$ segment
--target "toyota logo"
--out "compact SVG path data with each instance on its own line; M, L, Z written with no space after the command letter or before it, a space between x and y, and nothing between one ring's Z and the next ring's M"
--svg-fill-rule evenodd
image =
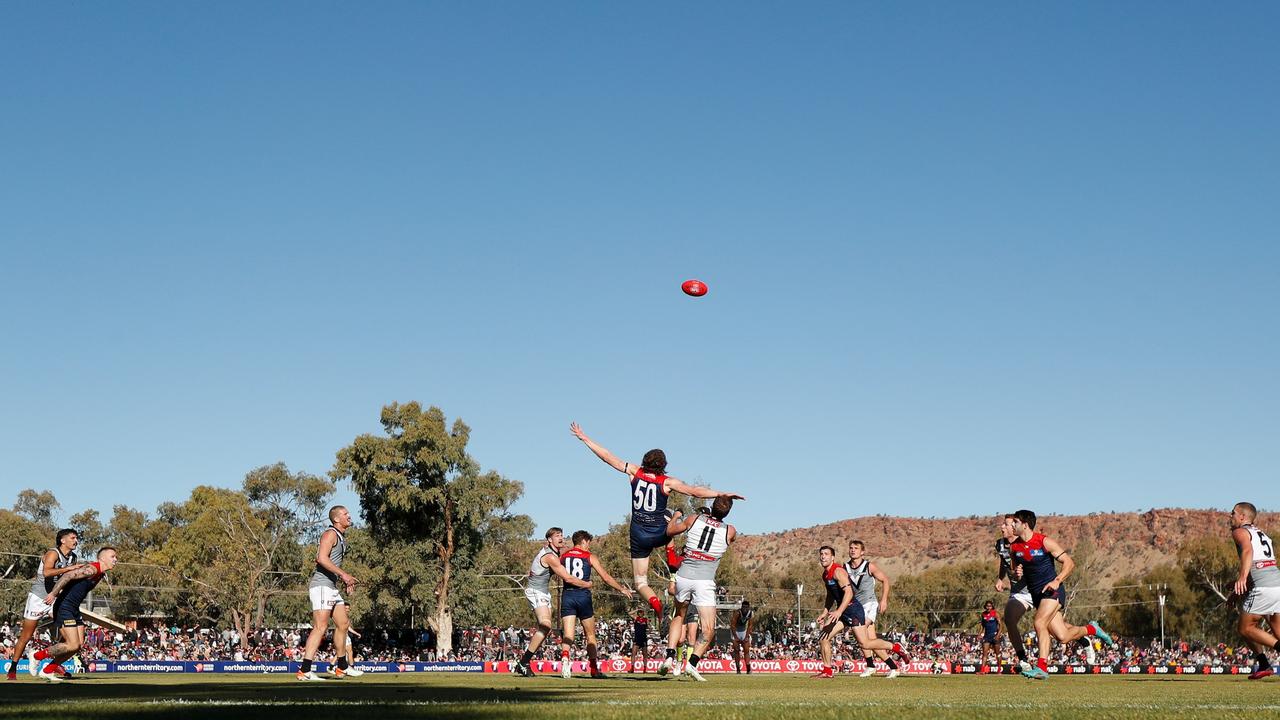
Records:
M626 662L623 660L616 659L612 661L612 667L613 671L618 672L623 672L626 667Z
M787 668L789 672L795 672L799 669L800 665L798 661L794 660L787 661Z

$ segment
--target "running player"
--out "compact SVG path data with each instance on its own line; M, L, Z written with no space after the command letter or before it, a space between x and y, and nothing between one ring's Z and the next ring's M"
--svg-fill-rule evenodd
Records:
M895 678L899 675L897 664L889 655L888 650L894 646L878 639L875 624L879 610L887 610L891 582L885 573L865 556L865 544L859 540L852 540L848 546L850 559L844 566L853 586L854 600L863 607L864 625L850 628L859 642L866 662L866 667L859 677L869 677L875 674L875 658L879 657L890 669L887 679ZM878 580L882 589L878 598L875 589ZM903 658L909 662L904 653Z
M637 611L634 619L633 632L632 672L647 672L646 664L648 656L648 618L642 605Z
M1238 630L1254 651L1255 667L1249 679L1259 679L1275 674L1267 656L1267 650L1280 650L1280 640L1276 639L1280 627L1280 570L1277 566L1274 546L1267 534L1253 525L1257 512L1253 503L1241 502L1235 505L1230 516L1232 536L1240 555L1239 573L1233 589L1235 597L1242 598ZM1269 624L1270 633L1260 626L1263 619Z
M80 565L61 575L45 598L45 603L51 606L55 625L59 628L62 641L38 652L28 648L29 672L50 681L61 681L65 672L60 665L75 655L84 644L85 624L81 615L80 606L87 596L117 563L118 555L114 547L107 546L100 549L94 562ZM40 662L48 658L49 664L41 671L37 670Z
M600 460L630 477L632 504L629 536L635 589L653 608L657 617L662 615L661 601L648 583L648 568L652 551L668 544L666 508L670 492L678 492L698 498L712 498L725 495L733 499L745 499L739 495L717 491L710 488L689 485L675 478L665 475L666 455L660 448L646 452L639 466L623 461L588 437L577 423L571 423L571 430Z
M1008 514L1003 517L1000 528L1001 537L996 540L995 549L999 565L998 576L995 586L998 593L1006 590L1010 593L1003 612L1004 624L1011 644L1019 661L1020 672L1030 671L1031 667L1027 657L1026 646L1020 630L1020 622L1025 613L1033 607L1033 602L1022 574L1022 568L1013 564L1010 546L1018 537L1013 528L1014 515Z
M571 677L570 649L575 639L575 624L580 621L583 628L591 678L603 678L607 677L598 669L594 613L590 586L581 587L571 585L564 587L561 597L561 615L563 627L561 645L561 676L567 679ZM564 567L572 577L590 583L594 571L608 585L625 596L629 601L633 596L632 591L618 583L601 565L598 558L588 550L593 536L585 530L579 530L572 535L573 547L561 556Z
M546 543L533 558L529 569L525 595L535 614L537 626L526 649L514 668L514 673L527 677L534 675L530 663L533 657L552 630L552 599L550 593L550 579L553 572L567 586L590 589L592 582L574 577L564 567L559 557L564 545L563 529L553 526L545 534Z
M8 680L16 679L17 663L24 655L25 650L40 620L51 612L52 607L44 601L53 588L57 577L79 567L75 550L78 546L78 533L73 529L68 528L57 531L54 547L45 551L41 557L26 600L20 634L12 654L12 658L7 675Z
M1096 636L1109 645L1115 645L1112 639L1094 620L1083 626L1068 625L1063 614L1066 597L1062 584L1074 569L1074 562L1064 548L1054 540L1034 531L1037 516L1031 510L1020 510L1013 514L1012 526L1017 536L1010 548L1013 562L1022 565L1024 577L1036 611L1034 622L1038 643L1038 658L1036 667L1021 672L1024 676L1035 679L1048 679L1047 666L1052 637L1065 644L1089 636ZM1059 559L1064 566L1059 573L1055 563Z
M835 551L833 547L824 545L819 550L819 559L823 572L822 577L826 591L824 610L816 619L816 625L821 628L820 645L824 669L812 677L829 678L834 677L831 638L847 627L861 625L864 621L861 606L855 602L851 581L845 568L835 560Z
M752 631L754 627L754 612L749 600L744 599L739 609L734 611L730 619L732 654L735 664L736 673L742 673L744 668L747 674L751 674L750 662L751 658Z
M993 602L987 601L984 607L984 611L980 616L979 623L983 630L983 635L981 643L983 667L980 674L986 674L990 672L990 668L994 667L998 674L1000 669L998 646L998 638L1000 621Z
M348 664L346 646L349 623L348 607L336 585L341 582L348 593L353 593L357 580L340 568L346 551L345 533L353 523L348 510L343 506L334 506L328 511L330 526L322 533L316 557L315 569L309 583L309 592L312 608L312 627L304 648L303 660L296 676L299 681L322 680L312 670L313 661L327 630L330 619L334 622L333 640L335 664L331 674L336 680L345 677Z
M736 529L723 521L733 507L733 497L722 495L715 498L709 514L698 512L685 518L677 511L664 530L671 536L685 534L683 558L676 573L675 615L669 630L666 658L658 671L661 676L675 671L675 648L684 628L684 616L691 604L697 609L702 636L687 661L686 673L696 681L705 682L697 667L700 660L713 641L717 603L715 577L721 559L731 543L736 539Z

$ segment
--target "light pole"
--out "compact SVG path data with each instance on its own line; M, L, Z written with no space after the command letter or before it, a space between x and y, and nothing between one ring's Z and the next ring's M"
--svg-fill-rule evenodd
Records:
M1167 584L1160 586L1160 593L1158 597L1160 618L1160 626L1161 648L1165 650L1165 616L1166 596Z
M801 621L800 617L801 605L801 596L803 592L804 586L803 584L796 584L797 606L796 618L797 636L797 647L801 641Z
M1165 613L1168 585L1164 583L1152 584L1147 588L1156 592L1159 616L1160 630L1160 648L1165 649Z

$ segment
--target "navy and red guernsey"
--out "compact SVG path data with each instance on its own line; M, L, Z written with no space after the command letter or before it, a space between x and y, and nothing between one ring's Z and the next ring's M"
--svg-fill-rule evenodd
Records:
M994 638L999 629L999 617L995 610L988 610L983 613L981 617L981 622L984 632L984 636Z
M669 494L665 484L667 476L640 470L631 478L632 498L631 524L654 528L662 528L664 533L667 523L666 511Z
M1045 586L1056 578L1057 572L1054 558L1044 546L1045 536L1040 533L1034 533L1030 540L1016 539L1009 548L1014 561L1022 566L1024 574L1023 578L1031 592L1038 593L1043 590Z
M843 588L840 587L836 578L836 570L840 567L840 563L833 563L824 570L823 577L827 594L828 601L836 602L836 607L843 599Z
M590 581L592 572L591 559L591 553L585 549L574 547L560 555L561 562L568 573L579 580ZM563 588L562 595L579 594L589 594L591 590L566 583Z

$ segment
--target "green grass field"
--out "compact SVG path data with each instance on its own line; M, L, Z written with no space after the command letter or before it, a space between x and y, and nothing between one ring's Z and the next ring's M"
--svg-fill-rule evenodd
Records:
M572 720L603 720L704 717L716 720L802 717L806 720L833 718L988 718L1011 713L1020 718L1110 719L1187 717L1220 719L1227 715L1280 717L1280 680L1249 681L1242 677L1203 676L1055 677L1043 682L1016 677L956 676L818 680L797 676L710 676L707 683L631 675L602 680L545 676L529 679L506 675L432 674L382 675L320 683L300 683L286 675L101 675L54 685L27 677L0 685L0 717L65 719L88 718L264 718L315 717L404 718L546 718Z

